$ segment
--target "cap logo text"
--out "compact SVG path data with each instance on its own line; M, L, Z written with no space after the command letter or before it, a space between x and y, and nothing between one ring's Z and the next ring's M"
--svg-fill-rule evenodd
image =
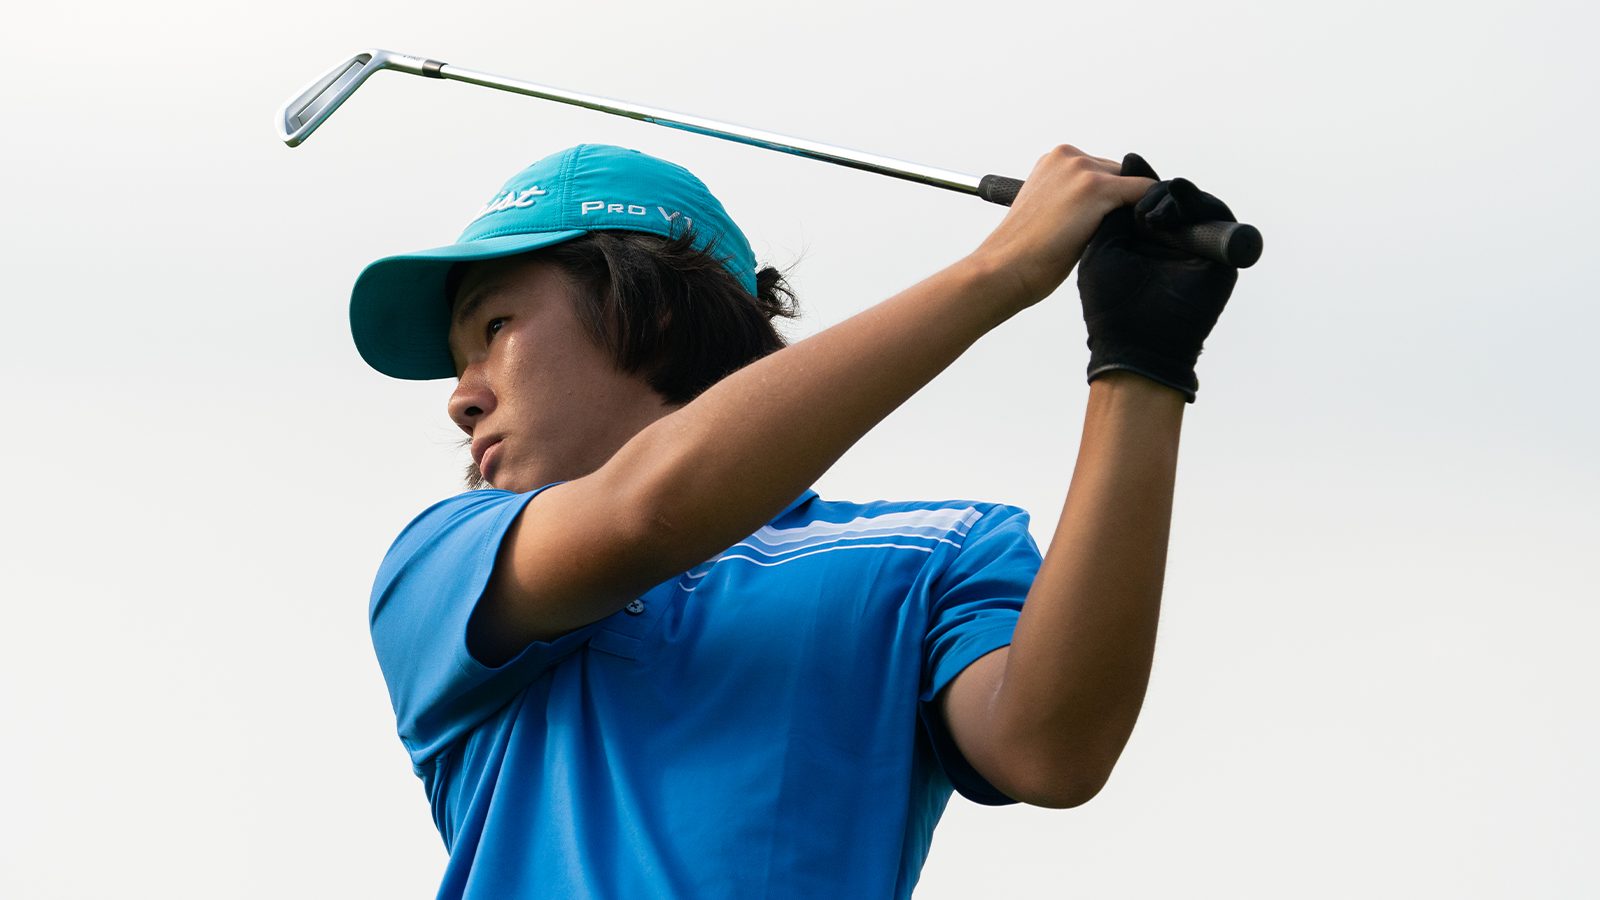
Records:
M614 214L623 214L641 216L649 214L644 206L632 204L611 203L603 200L581 201L580 214L585 216L592 212L604 212ZM673 222L682 214L678 211L669 212L658 205L656 209L663 219L669 223ZM683 220L689 229L693 228L692 218L684 215Z
M537 202L536 197L546 195L546 191L542 190L537 184L523 191L509 190L497 195L482 207L471 221L475 221L489 214L514 208L524 208L532 206Z

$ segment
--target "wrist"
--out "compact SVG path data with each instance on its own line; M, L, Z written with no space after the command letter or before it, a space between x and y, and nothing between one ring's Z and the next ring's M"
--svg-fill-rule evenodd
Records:
M1161 354L1144 351L1134 348L1125 348L1120 352L1107 352L1091 343L1091 355L1087 373L1087 381L1092 384L1098 380L1114 373L1123 372L1137 376L1178 392L1191 404L1195 401L1199 383L1195 374L1193 362L1175 361Z
M1042 301L1051 291L1039 291L1024 274L1020 265L987 248L981 247L952 267L967 284L969 293L979 301L988 305L1006 318Z
M1131 406L1148 409L1154 412L1171 408L1181 412L1186 403L1193 402L1193 395L1179 387L1135 370L1123 368L1105 369L1091 376L1090 385L1090 396L1120 406Z

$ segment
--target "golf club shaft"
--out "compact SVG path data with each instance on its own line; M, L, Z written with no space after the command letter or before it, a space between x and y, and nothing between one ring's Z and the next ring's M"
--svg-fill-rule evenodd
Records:
M972 175L752 128L522 81L446 64L439 66L438 77L554 101L686 131L848 167L969 194L978 194L981 179Z
M386 68L426 77L457 81L567 104L736 142L969 194L1009 207L1024 181L997 175L977 176L781 134L499 76L422 58L374 50L361 53L334 68L291 100L279 111L279 133L290 147L299 145L373 72ZM1240 267L1252 266L1261 253L1261 234L1253 227L1238 222L1200 222L1178 229L1144 232L1149 239L1193 255Z

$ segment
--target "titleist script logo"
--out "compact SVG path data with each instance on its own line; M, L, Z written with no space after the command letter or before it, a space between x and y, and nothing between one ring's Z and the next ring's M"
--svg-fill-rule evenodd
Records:
M580 214L585 216L592 212L603 212L617 214L644 216L649 215L646 207L632 204L610 203L606 201L582 201ZM656 209L663 219L670 223L674 222L682 213L678 211L669 212L657 205ZM693 226L692 218L683 215L683 220L687 228L692 230Z
M546 195L546 191L542 190L537 184L527 189L519 191L515 190L509 190L498 194L482 207L471 221L474 222L489 214L515 208L525 208L534 205L537 197Z

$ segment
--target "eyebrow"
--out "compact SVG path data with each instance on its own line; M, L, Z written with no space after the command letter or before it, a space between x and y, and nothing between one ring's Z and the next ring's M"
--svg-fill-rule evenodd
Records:
M474 289L466 298L458 304L452 318L455 327L462 327L486 300L503 290L506 286L501 282L490 282Z

